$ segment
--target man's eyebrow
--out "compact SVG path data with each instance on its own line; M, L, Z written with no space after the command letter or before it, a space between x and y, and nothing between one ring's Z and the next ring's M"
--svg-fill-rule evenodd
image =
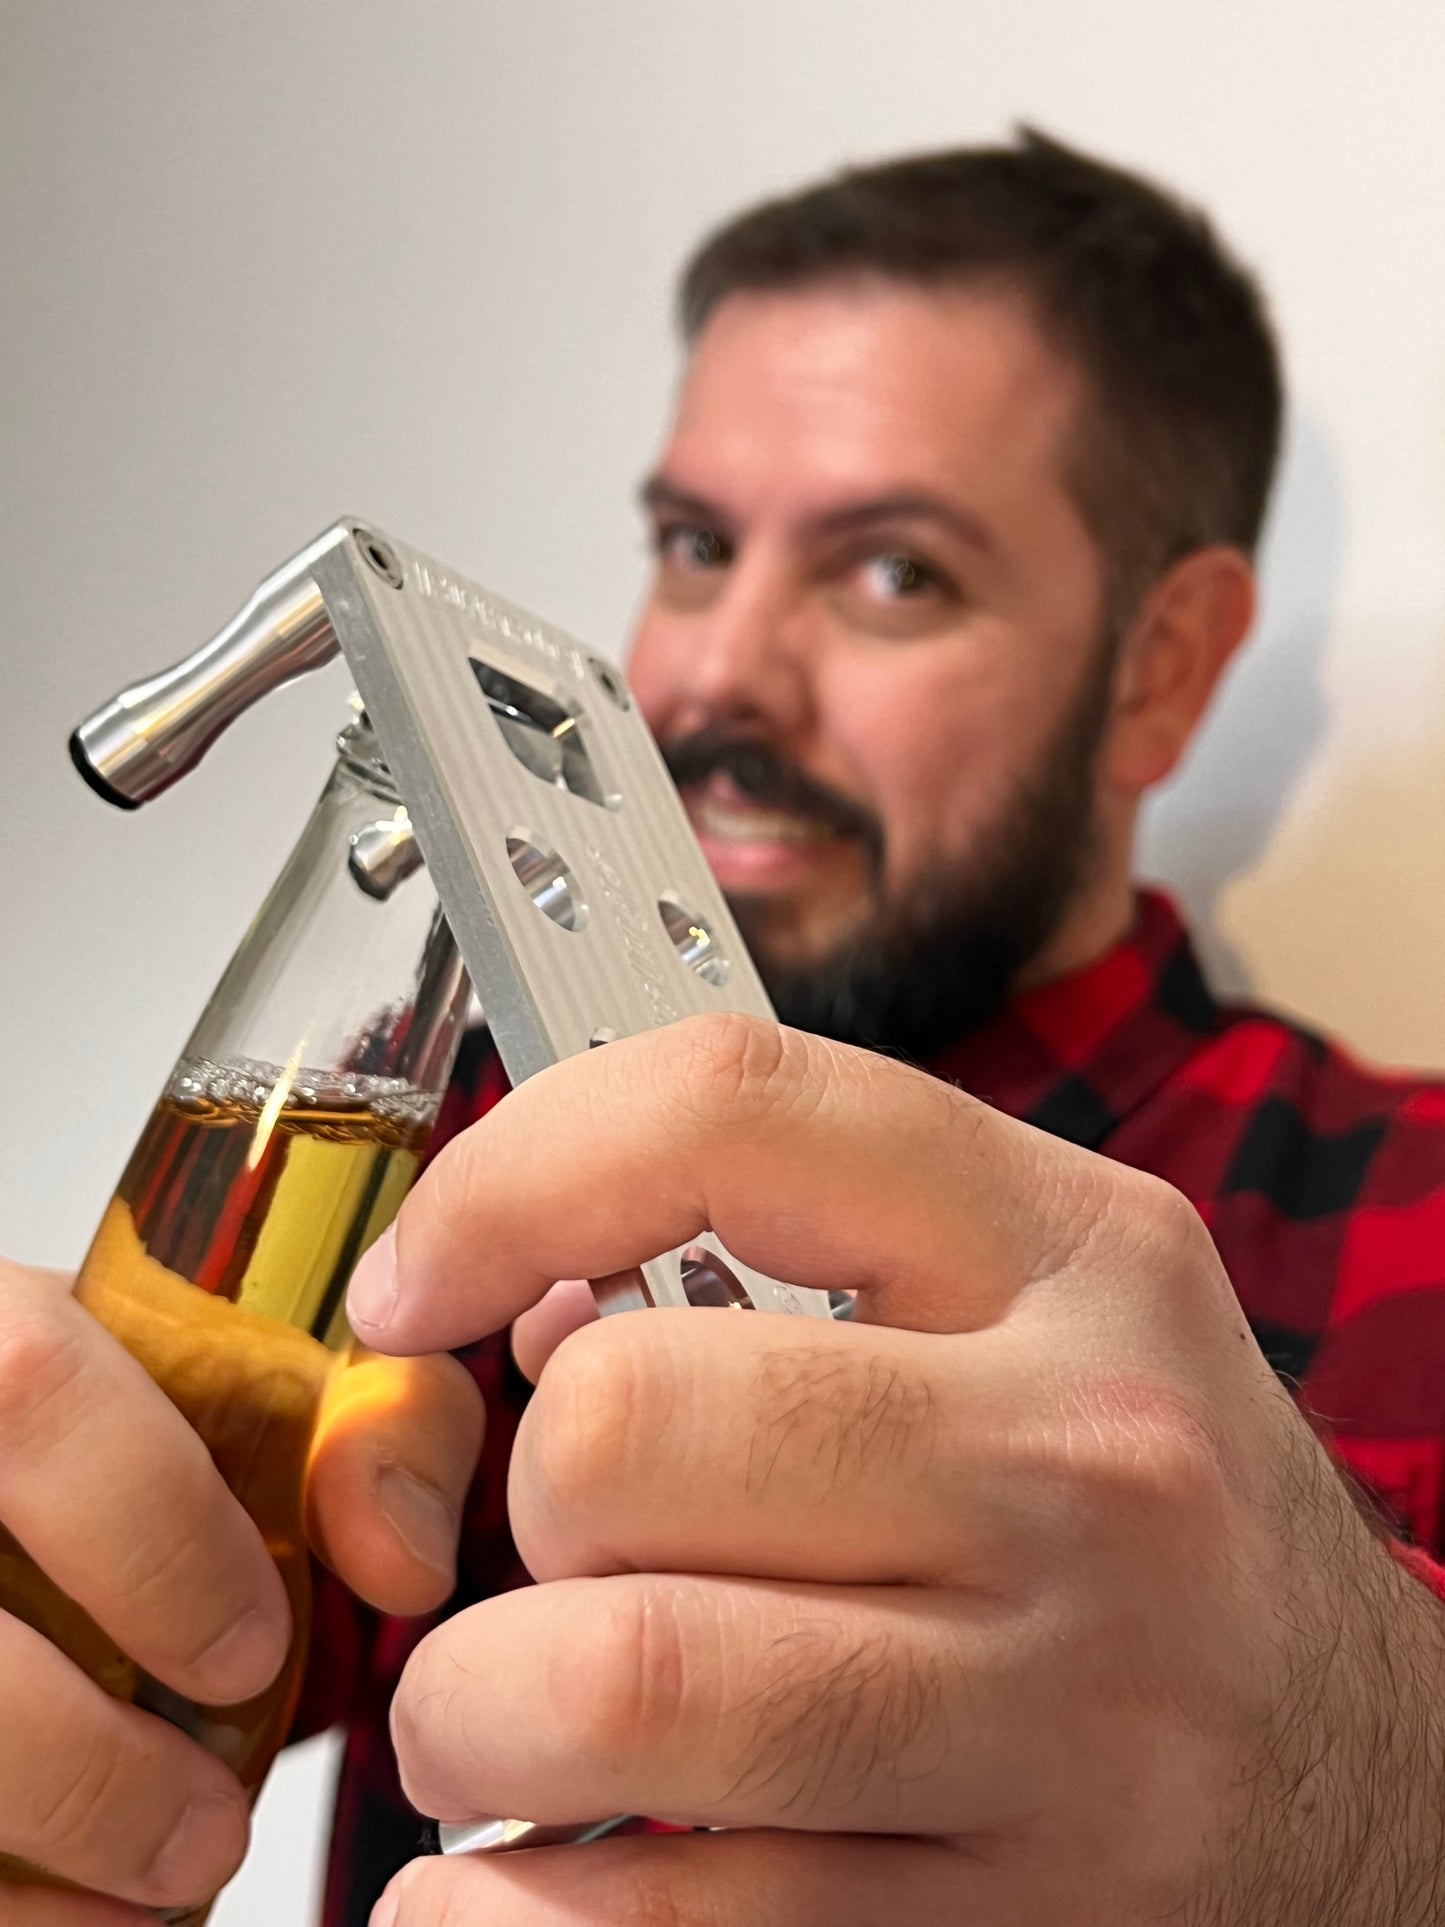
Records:
M846 534L888 521L925 520L941 525L971 545L987 552L995 551L996 542L989 528L977 517L942 498L921 490L900 490L824 513L813 519L809 526L817 532L826 535Z
M922 520L937 523L978 549L992 553L997 547L992 533L980 519L943 498L921 490L899 490L821 513L804 523L809 533L827 537L847 534L889 521ZM707 526L726 527L733 519L718 505L671 482L664 474L654 474L645 481L639 493L643 506L654 515L666 512L682 515Z
M664 475L656 473L646 479L638 492L643 507L654 515L666 512L682 515L708 526L724 526L732 520L721 507L674 484Z

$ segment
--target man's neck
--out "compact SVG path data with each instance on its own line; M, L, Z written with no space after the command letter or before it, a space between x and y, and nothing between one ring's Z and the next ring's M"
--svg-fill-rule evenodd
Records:
M1136 915L1134 882L1127 865L1111 866L1107 875L1101 875L1074 903L1053 936L1019 976L1012 989L1021 995L1046 983L1076 974L1099 960L1128 936Z

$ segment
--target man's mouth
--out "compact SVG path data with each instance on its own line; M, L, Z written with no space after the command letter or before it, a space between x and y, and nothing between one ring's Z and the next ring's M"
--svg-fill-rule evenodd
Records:
M705 854L722 887L753 888L797 883L828 848L853 839L839 828L815 816L753 801L725 774L717 773L684 791L684 802Z
M856 891L860 873L876 876L882 866L883 826L865 806L811 776L768 742L704 728L662 747L664 758L680 792L706 858L723 892L737 897L822 892L829 897Z
M731 845L769 842L812 844L835 840L839 832L814 820L742 801L733 805L705 792L690 799L690 810L698 832Z

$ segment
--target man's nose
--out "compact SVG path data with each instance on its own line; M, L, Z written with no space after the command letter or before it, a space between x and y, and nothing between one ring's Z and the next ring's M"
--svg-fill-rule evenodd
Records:
M762 562L735 564L722 591L697 624L688 661L689 696L709 720L751 723L790 736L800 733L812 719L818 638L806 587L790 579L785 570Z

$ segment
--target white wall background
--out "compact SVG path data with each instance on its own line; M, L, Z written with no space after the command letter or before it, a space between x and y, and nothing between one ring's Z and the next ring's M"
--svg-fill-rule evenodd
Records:
M179 656L227 617L260 576L341 511L362 511L603 646L621 646L643 566L631 491L663 423L672 368L667 306L673 266L704 225L747 199L855 157L997 135L1020 116L1156 172L1204 201L1268 280L1287 349L1295 407L1258 634L1188 772L1154 814L1148 864L1182 891L1222 972L1393 1060L1445 1060L1445 162L1445 7L1437 0L1008 0L396 0L4 0L0 7L0 776L6 846L0 884L0 1007L9 1099L0 1118L0 1248L29 1260L76 1261L162 1075L296 831L321 777L346 688L338 670L255 713L184 787L138 817L110 813L78 783L64 753L69 727L118 684ZM302 1927L327 1760L324 1747L280 1771L260 1810L258 1850L216 1914L216 1927Z

